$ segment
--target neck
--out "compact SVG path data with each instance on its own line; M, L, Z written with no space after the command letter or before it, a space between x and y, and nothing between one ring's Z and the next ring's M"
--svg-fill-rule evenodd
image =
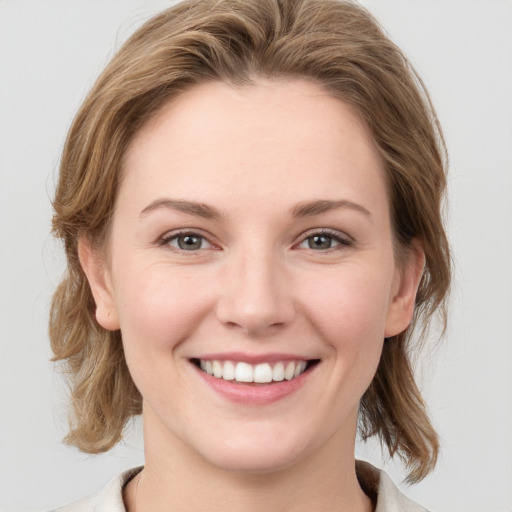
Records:
M143 472L126 487L124 496L127 512L162 512L171 509L177 512L184 512L194 510L225 511L226 509L247 512L266 510L270 512L298 512L315 510L332 511L370 512L372 508L371 502L361 489L356 477L354 454L355 432L353 438L348 443L345 436L334 436L330 442L289 467L271 471L248 473L229 471L211 464L178 440L165 437L165 443L158 434L158 429L150 428L150 436L145 416L144 421L146 462Z
M315 510L332 511L370 512L372 508L371 502L361 489L356 477L354 454L355 432L352 440L348 444L345 436L333 436L332 441L289 467L271 471L247 473L229 471L212 465L177 439L169 440L167 436L164 443L158 442L159 436L155 434L155 429L151 428L151 435L147 435L148 427L145 417L145 441L146 463L143 472L128 485L125 491L125 503L128 512L161 512L171 509L177 512L196 510L222 511L235 510L246 512L261 511L298 512Z

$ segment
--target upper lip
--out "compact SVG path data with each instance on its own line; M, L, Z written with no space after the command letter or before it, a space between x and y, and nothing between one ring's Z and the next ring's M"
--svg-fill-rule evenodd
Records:
M245 362L254 365L264 363L291 361L308 361L314 359L319 359L297 354L283 353L267 353L259 354L240 352L223 352L221 353L210 353L191 358L192 359L206 360L211 360L241 362Z

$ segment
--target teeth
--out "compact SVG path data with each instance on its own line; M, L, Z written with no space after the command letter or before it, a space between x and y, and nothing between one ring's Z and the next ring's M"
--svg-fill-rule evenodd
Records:
M298 377L299 375L305 371L306 367L306 361L301 361L296 365L294 373L294 377Z
M239 382L253 382L253 378L254 372L253 367L249 364L243 362L239 362L236 366L235 373L235 380Z
M284 367L283 363L279 362L274 366L272 376L274 381L280 381L284 380Z
M260 364L254 367L254 372L253 381L259 383L267 383L273 381L273 372L271 367L268 363Z
M262 383L279 382L285 380L290 380L297 377L305 371L307 365L306 361L296 361L278 362L273 365L265 363L254 365L244 362L235 363L231 361L209 360L200 360L199 365L202 370L212 376L226 380L234 380L238 382L251 383L251 382Z
M294 377L295 369L295 365L293 362L289 362L284 371L284 377L286 380L290 380Z
M217 378L222 378L223 374L223 368L222 364L218 361L214 360L212 364L213 370L213 375Z
M226 380L234 380L235 378L235 367L234 363L230 361L226 361L224 364L223 373L223 379Z

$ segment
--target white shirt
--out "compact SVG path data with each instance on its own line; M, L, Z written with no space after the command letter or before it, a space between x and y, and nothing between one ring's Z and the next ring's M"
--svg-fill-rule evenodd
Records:
M428 512L427 510L409 499L400 492L386 473L365 462L357 461L357 473L363 490L371 497L377 498L375 512ZM100 491L81 500L59 508L50 512L126 512L123 501L123 488L135 475L141 471L143 467L138 467L123 472L112 480Z

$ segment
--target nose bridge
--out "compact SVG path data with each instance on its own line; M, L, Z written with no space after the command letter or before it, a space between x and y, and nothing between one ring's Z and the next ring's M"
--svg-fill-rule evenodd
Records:
M220 298L218 306L218 317L224 323L238 326L248 332L255 333L263 331L270 327L282 326L290 322L294 314L293 303L290 286L285 275L283 261L269 248L264 248L260 246L235 251L226 263L224 288L220 291Z

